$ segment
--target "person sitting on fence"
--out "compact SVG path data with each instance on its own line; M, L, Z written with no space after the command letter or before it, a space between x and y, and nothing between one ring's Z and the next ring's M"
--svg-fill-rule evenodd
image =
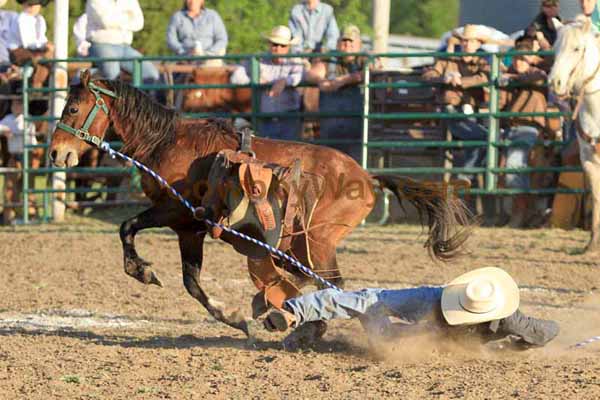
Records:
M557 37L557 31L552 20L556 18L560 21L561 19L559 15L560 7L560 0L541 0L541 11L525 30L527 36L537 39L541 49L542 50L546 51L551 49Z
M8 45L11 63L22 66L28 63L34 63L33 72L31 78L33 88L41 88L48 79L50 71L49 66L36 63L43 58L52 58L54 53L54 47L52 43L48 41L46 34L47 28L45 19L40 13L42 7L47 5L49 0L16 0L23 5L23 10L16 18L12 20L8 35Z
M204 0L185 0L183 8L172 15L167 30L167 43L169 48L177 55L191 55L195 56L212 55L225 55L228 42L228 37L226 29L220 16L216 11L206 8ZM224 62L220 59L210 59L201 63L205 66L222 66Z
M547 101L547 90L545 86L547 75L545 71L530 64L527 57L523 55L512 56L512 64L506 73L502 73L499 82L501 87L499 108L505 111L520 113L545 112L548 106ZM506 168L528 168L530 152L549 124L545 116L514 116L502 121L505 129L504 138L518 143L514 146L508 147L506 158ZM511 227L522 227L526 221L527 216L534 207L533 198L526 194L518 194L513 197L511 218L509 223ZM530 189L530 174L523 173L519 174L505 174L505 184L507 188L524 189ZM534 40L526 37L517 41L514 51L533 51ZM509 88L509 84L515 86Z
M503 341L510 349L524 349L545 345L558 335L559 327L556 322L527 316L519 310L520 297L518 285L509 274L500 268L489 267L474 270L461 275L444 286L424 286L397 290L374 288L351 292L332 289L321 290L286 300L282 310L272 311L264 321L265 329L272 331L284 331L291 327L297 328L307 322L358 318L365 330L371 344L377 345L398 338L430 334L439 339L457 338L484 343ZM286 348L294 349L304 344L306 338L297 331L283 342ZM393 323L390 318L398 321Z
M287 26L277 26L267 35L263 35L270 45L270 54L274 56L259 60L260 84L269 86L261 91L260 106L260 113L296 113L300 111L300 95L296 88L303 76L303 65L301 61L294 58L277 57L289 53L291 45L296 42ZM258 133L262 136L275 139L290 140L298 140L302 126L302 119L298 117L277 116L259 119ZM244 85L250 83L250 70L251 66L248 62L246 65L236 68L232 74L230 80L232 84Z
M133 58L142 57L142 54L131 46L133 39L133 33L141 30L144 25L144 18L138 0L86 0L86 12L88 20L87 37L91 44L89 51L90 57L105 58ZM122 69L133 75L133 61L107 61L98 63L102 75L107 79L113 80L118 78ZM159 72L152 62L144 61L141 66L143 82L155 82L159 80Z
M298 43L294 44L292 49L294 53L306 52L307 53L324 53L335 49L340 34L332 6L321 2L320 0L306 0L301 3L297 4L292 8L288 22L288 25L292 33L293 37L298 38Z
M488 82L489 65L484 57L476 55L482 43L484 43L489 39L474 25L466 25L462 34L456 33L461 43L462 51L473 55L457 57L442 58L436 61L434 65L423 73L422 77L425 81L445 85L438 93L442 97L438 100L445 105L446 112L453 113L462 111L465 115L465 119L448 119L448 127L454 139L473 141L487 140L488 134L487 130L474 119L469 117L484 100L484 94L482 86ZM478 167L482 165L486 152L484 147L469 147L464 150L465 157L463 166L467 168ZM471 182L472 173L460 173L459 179Z
M363 109L363 98L359 84L363 82L365 68L368 63L367 57L350 55L341 57L336 60L332 59L327 62L316 63L306 76L308 82L318 84L320 91L319 112L333 112L338 111L362 113ZM342 117L331 118L321 117L320 122L320 138L326 140L355 140L355 144L341 143L332 143L327 145L347 153L360 163L361 157L362 123L360 117L340 118ZM354 25L348 25L343 30L337 46L338 53L359 53L362 49L362 44L359 28Z
M21 169L24 167L23 162L24 144L31 145L37 144L35 133L35 125L30 123L25 131L25 121L23 113L23 103L20 96L16 96L11 101L11 113L7 114L0 122L0 135L7 137L9 158L7 167L12 168ZM20 199L20 192L22 175L19 173L8 173L5 178L3 221L5 225L13 223L15 219L16 215L14 204L18 203ZM36 213L34 202L34 195L29 195L29 215L33 217Z

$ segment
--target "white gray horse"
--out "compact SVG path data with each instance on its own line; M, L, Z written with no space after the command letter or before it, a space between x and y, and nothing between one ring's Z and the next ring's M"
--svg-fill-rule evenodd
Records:
M555 54L555 61L549 79L550 87L558 97L576 96L577 104L574 111L574 117L577 128L577 136L580 152L580 157L587 183L592 192L593 206L592 232L590 240L584 251L597 250L600 246L600 38L598 32L593 28L589 18L580 15L574 22L564 25L554 19L555 25L558 30L558 38L554 45Z

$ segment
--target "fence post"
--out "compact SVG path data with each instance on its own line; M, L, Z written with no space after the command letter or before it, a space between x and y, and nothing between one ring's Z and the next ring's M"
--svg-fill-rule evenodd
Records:
M363 128L361 152L361 164L363 169L367 169L368 163L368 148L369 124L369 120L370 86L370 64L372 60L370 56L366 61L364 68L364 74L363 113L362 117L363 121Z
M260 94L259 90L260 80L260 65L257 58L254 56L252 56L251 61L251 90L252 96L251 100L252 112L252 126L255 132L258 132L259 135L257 122L258 120L256 113L260 111Z
M142 82L142 74L141 61L137 58L133 60L133 75L132 79L134 87L138 88L141 86Z
M54 27L55 52L54 56L59 59L66 59L68 55L69 20L69 0L56 0L55 4ZM51 86L56 89L64 89L68 88L67 62L54 63L53 78ZM63 221L66 207L66 192L56 192L53 197L52 208L54 220L58 222ZM55 92L52 95L52 116L60 118L61 114L66 103L67 92L63 91ZM52 173L52 189L66 189L66 172ZM53 126L57 122L53 120Z
M23 106L24 123L23 136L23 149L22 172L22 192L21 192L23 208L23 223L27 225L29 218L28 212L29 206L29 199L28 195L29 187L29 149L27 146L27 136L29 132L30 123L29 120L29 92L28 94L29 86L28 79L30 75L31 65L29 64L23 68L22 78Z
M498 109L498 91L496 85L497 80L499 76L499 58L497 54L492 54L492 63L491 68L489 90L490 101L489 108L489 129L487 149L486 178L485 188L487 192L492 192L496 191L497 175L491 171L498 166L498 148L495 144L499 139L499 133L500 127L499 120L496 116Z

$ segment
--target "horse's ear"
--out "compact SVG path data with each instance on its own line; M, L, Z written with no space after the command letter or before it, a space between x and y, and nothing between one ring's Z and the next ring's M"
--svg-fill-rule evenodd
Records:
M91 75L89 69L85 69L87 70L83 70L80 74L80 81L85 88L87 88L90 80L91 79Z
M556 18L552 18L552 22L555 29L557 31L565 25L561 22L561 21Z

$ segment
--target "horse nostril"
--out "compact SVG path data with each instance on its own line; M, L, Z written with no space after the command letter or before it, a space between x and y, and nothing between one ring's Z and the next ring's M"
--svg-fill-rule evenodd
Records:
M57 154L57 152L58 151L54 150L50 153L49 157L51 162L54 162L56 158Z

